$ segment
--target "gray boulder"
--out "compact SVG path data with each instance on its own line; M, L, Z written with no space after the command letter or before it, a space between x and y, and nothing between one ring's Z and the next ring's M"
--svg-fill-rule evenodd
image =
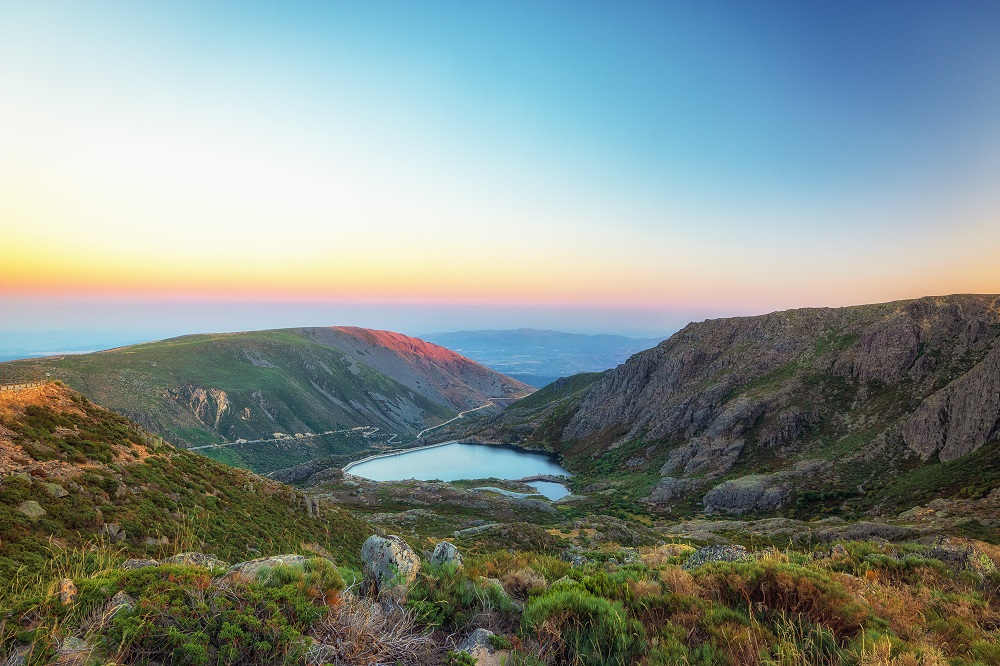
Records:
M70 492L60 485L55 483L43 482L40 484L45 492L52 497L57 498L67 497Z
M712 562L735 562L748 561L752 559L745 547L737 545L714 545L702 548L692 554L682 566L683 569L691 569Z
M457 547L452 543L445 541L437 543L429 561L435 565L454 564L457 568L461 568L463 564L463 557Z
M228 564L220 560L214 555L195 552L186 552L166 558L161 561L161 565L179 565L194 566L208 568L226 568Z
M366 584L372 587L377 595L402 602L409 588L416 578L420 565L419 558L405 541L400 536L392 535L383 538L373 534L363 544L361 552L362 567Z
M286 554L259 558L235 564L228 569L225 575L226 577L238 574L247 577L259 577L263 571L279 566L301 567L308 558L304 556L296 554Z
M146 567L157 566L161 563L154 559L130 558L123 563L121 567L123 569L129 570L142 568Z
M490 638L494 636L493 632L483 628L477 628L474 632L467 637L459 647L458 650L466 653L473 657L477 666L500 666L501 662L496 650Z
M946 541L937 545L926 553L926 557L939 560L958 572L969 571L981 578L984 578L997 570L996 564L983 551L972 545L952 545Z
M703 498L706 515L718 512L733 514L741 514L756 511L774 511L787 499L788 493L787 488L776 475L749 475L724 482L711 489Z
M124 591L118 591L109 602L112 608L112 614L116 613L121 610L131 610L136 606L136 601Z
M31 520L36 520L47 514L37 501L31 500L27 500L20 503L15 509L17 511Z
M667 504L675 501L683 497L697 487L697 482L679 479L667 476L661 479L652 490L648 501L655 504Z

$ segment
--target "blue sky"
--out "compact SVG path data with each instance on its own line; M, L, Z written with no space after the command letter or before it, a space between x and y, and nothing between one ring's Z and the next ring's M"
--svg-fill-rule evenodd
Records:
M340 315L362 320L327 322L429 330L428 316L468 330L496 322L592 331L656 333L695 318L814 305L843 305L945 293L1000 291L993 255L1000 242L1000 4L981 2L678 2L0 3L0 224L7 240L0 249L0 300L10 317L0 328L105 326L139 307L145 321L194 330L228 325L205 310L234 312L231 328L293 324Z

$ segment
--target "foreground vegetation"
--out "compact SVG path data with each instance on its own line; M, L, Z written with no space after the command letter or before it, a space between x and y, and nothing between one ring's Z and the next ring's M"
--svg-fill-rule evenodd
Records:
M832 664L884 665L995 664L1000 660L1000 578L995 571L953 566L931 556L931 547L848 542L823 552L766 550L750 553L745 561L718 561L689 566L694 547L679 543L629 550L610 543L586 554L588 562L579 567L554 556L514 550L467 557L463 566L424 564L402 607L361 597L357 570L336 567L329 558L311 557L297 566L276 566L243 576L221 568L177 564L126 569L124 550L102 543L59 553L42 574L47 583L8 596L0 633L1 656L20 655L28 665L73 657L80 663L136 663L229 664L276 663L402 664L475 663L455 648L476 626L492 630L490 652L506 664ZM59 601L60 580L70 578L78 592L71 604Z
M630 511L636 506L603 502L611 516L588 513L586 504L555 504L473 493L465 484L405 483L367 486L332 474L324 484L304 492L172 447L66 388L53 384L0 405L0 660L8 664L473 664L476 658L459 649L475 628L493 632L479 654L480 664L535 665L672 664L917 666L1000 663L1000 547L969 539L936 540L925 531L917 542L891 544L883 540L806 541L760 537L748 523L679 538L661 523ZM362 510L373 523L399 530L424 559L405 599L376 598L362 579L361 542L377 528L349 514L331 499ZM435 543L454 532L465 557L463 566L428 562ZM710 542L744 543L747 549L729 545L698 549ZM281 554L297 555L255 563L246 561ZM985 500L967 500L968 507L994 506ZM960 509L955 501L928 512Z

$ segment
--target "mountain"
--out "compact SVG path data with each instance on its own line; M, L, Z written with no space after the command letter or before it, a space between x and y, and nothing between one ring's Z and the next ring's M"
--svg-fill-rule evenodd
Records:
M419 431L452 418L460 411L485 404L493 397L519 397L533 389L436 345L390 332L340 327L289 329L253 332L187 336L95 353L10 362L0 366L0 376L41 377L49 373L100 404L126 416L180 447L204 447L233 442L239 443L205 450L208 455L262 472L294 465L319 455L341 454L363 449L376 440L384 442L412 439Z
M564 455L571 469L610 489L609 472L617 474L617 498L642 499L657 510L853 516L899 510L940 497L981 496L1000 486L1000 295L958 295L853 307L806 309L692 323L654 348L638 354L613 370L546 387L475 430L479 438L550 449Z
M664 338L633 338L615 335L588 335L522 328L514 330L481 330L423 335L422 338L456 351L486 366L539 388L559 378L582 372L598 372L617 366L634 354L654 346Z

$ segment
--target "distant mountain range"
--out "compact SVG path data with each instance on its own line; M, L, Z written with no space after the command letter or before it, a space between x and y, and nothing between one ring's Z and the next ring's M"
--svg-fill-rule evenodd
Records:
M660 344L601 374L583 374L554 384L517 403L473 432L479 439L553 450L563 455L574 472L593 481L595 488L609 488L614 477L616 501L629 496L659 509L739 514L745 513L879 515L943 497L981 497L1000 487L1000 295L958 295L843 308L814 308L692 323Z
M247 440L247 444L203 451L232 464L267 472L317 456L349 452L367 446L376 432L382 441L412 439L419 431L452 418L460 411L484 405L493 397L518 397L531 392L531 388L437 345L396 333L349 327L285 329L242 333L194 335L93 353L14 361L0 365L0 376L30 379L51 374L96 402L129 417L174 444L186 448Z
M634 354L653 347L664 338L633 338L616 335L591 335L564 333L556 331L522 328L513 330L476 330L422 335L421 338L448 348L502 373L539 388L559 378L582 372L595 372L610 369L622 363Z

